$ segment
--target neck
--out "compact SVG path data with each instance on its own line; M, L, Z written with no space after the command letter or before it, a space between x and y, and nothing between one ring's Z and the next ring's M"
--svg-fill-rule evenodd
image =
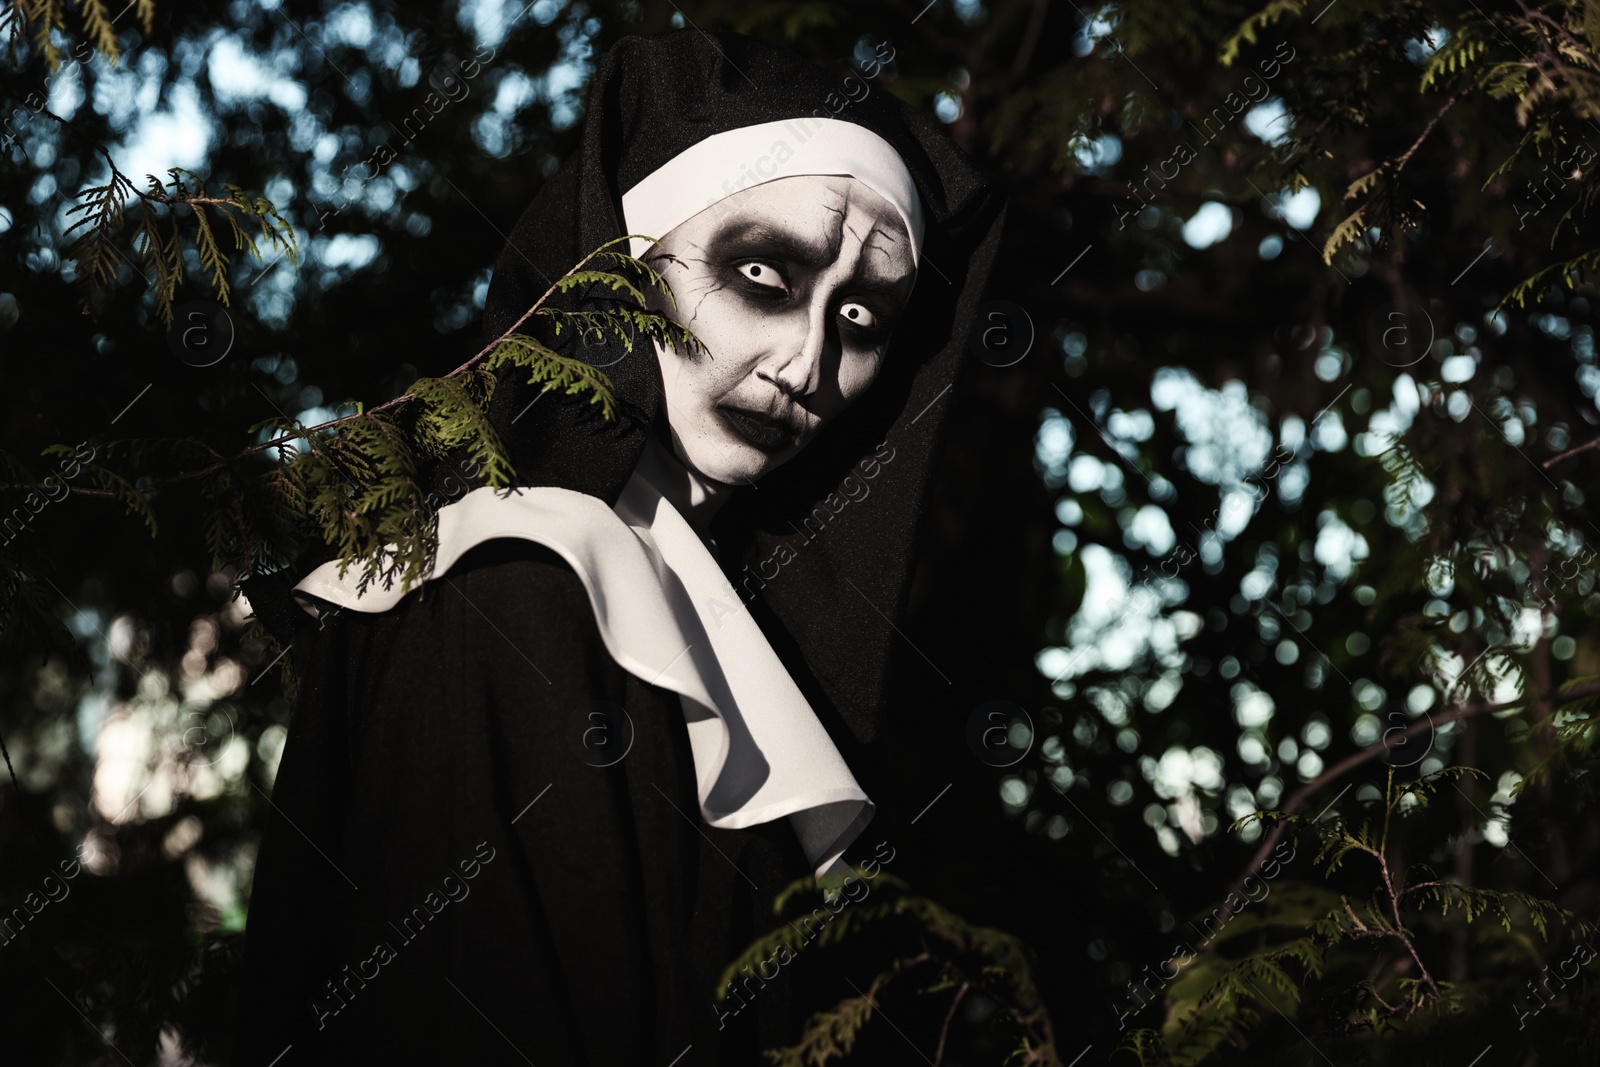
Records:
M672 504L702 539L708 537L712 519L731 494L732 488L703 476L687 467L657 434L652 433L635 470Z

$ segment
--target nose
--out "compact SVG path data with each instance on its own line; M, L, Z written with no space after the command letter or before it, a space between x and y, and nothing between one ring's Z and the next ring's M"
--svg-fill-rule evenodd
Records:
M772 339L771 354L757 365L755 375L795 400L815 394L821 388L823 371L832 342L828 318L828 300L821 293L808 306L794 309L779 322L772 324L776 334Z

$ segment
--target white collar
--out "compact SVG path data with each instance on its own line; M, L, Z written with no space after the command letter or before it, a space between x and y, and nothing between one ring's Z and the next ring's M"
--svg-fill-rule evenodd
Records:
M573 568L587 592L603 642L615 661L635 677L678 693L688 726L702 818L714 827L743 828L788 816L815 873L839 872L842 854L868 824L875 809L740 598L687 519L656 486L636 469L613 511L596 497L557 487L533 487L500 493L481 487L438 511L439 546L428 580L442 575L473 546L497 538L523 538L551 547ZM304 608L316 615L313 597L362 612L384 612L400 602L407 590L373 587L358 595L358 565L341 578L337 561L318 568L294 587ZM668 485L694 509L693 484Z

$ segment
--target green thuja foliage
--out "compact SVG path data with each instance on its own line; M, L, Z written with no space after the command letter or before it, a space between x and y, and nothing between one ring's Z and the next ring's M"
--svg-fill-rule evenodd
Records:
M1552 778L1580 783L1587 799L1592 799L1595 786L1594 771L1600 767L1600 695L1594 692L1599 677L1574 678L1557 698L1564 696L1567 691L1581 691L1587 694L1571 700L1562 699L1552 718L1551 727L1555 741L1546 756L1531 769L1517 788L1519 792L1527 787Z
M121 55L117 40L117 23L128 8L133 10L140 28L147 37L152 33L155 13L154 0L133 0L129 3L109 3L105 0L77 0L76 4L64 0L8 0L0 14L0 38L26 41L27 45L45 58L52 70L59 68L62 56L60 42L74 23L100 54L113 64L118 63ZM69 21L68 8L74 8L74 18Z
M1000 1031L1010 1050L1006 1063L1061 1066L1051 1020L1036 986L1025 945L1010 933L971 923L936 902L912 892L906 882L879 870L860 867L842 892L816 907L823 887L811 876L791 883L775 898L774 913L789 918L750 945L722 974L716 998L731 1007L734 994L752 989L751 978L772 977L772 968L791 965L811 947L835 946L869 938L883 947L870 958L889 961L854 994L808 1017L795 1044L763 1053L775 1067L821 1067L849 1056L875 1014L881 1014L880 997L892 987L907 986L919 998L938 998L943 1024L932 1034L901 1035L916 1044L935 1047L935 1060L942 1062L963 1003L969 998L985 998L998 1009L985 1025L989 1031ZM867 887L864 895L847 888L851 882Z
M571 329L592 342L620 343L629 352L641 339L693 353L702 347L693 333L648 306L647 291L654 290L675 308L667 281L649 265L613 249L633 235L612 240L583 259L551 286L515 325L461 366L441 377L417 379L402 395L369 409L352 400L336 418L310 427L283 415L249 428L260 442L228 458L190 440L146 440L108 443L70 481L67 495L112 498L157 531L156 497L192 483L207 503L201 529L215 568L224 568L238 580L288 567L311 545L326 545L345 573L354 570L363 591L375 582L408 590L426 577L434 560L439 505L418 480L428 462L458 456L480 485L502 490L515 484L516 473L486 407L505 373L519 373L542 394L586 395L603 419L614 418L616 402L607 376L597 368L558 352L523 328L535 316L548 319L556 337ZM43 619L6 619L6 630L49 622L47 600L20 592L32 586L30 572L10 555L0 555L0 581L19 591L12 614L45 612ZM548 304L556 295L592 296L596 291L619 294L614 308L576 312ZM6 456L13 489L38 476ZM60 444L45 450L45 458L72 457L73 449Z
M210 194L203 179L185 168L168 168L166 181L149 174L144 190L116 166L109 152L97 144L94 149L108 169L104 183L82 188L66 215L77 219L66 230L74 236L66 255L76 263L76 282L84 311L93 311L95 298L111 287L124 263L141 272L155 293L157 312L165 325L172 325L173 304L186 272L186 254L192 254L220 304L228 305L231 292L228 274L233 252L247 252L258 263L263 262L263 247L298 266L301 251L293 228L271 201L226 182L224 198ZM66 0L10 0L0 11L0 39L22 43L44 57L53 73L61 68L61 46L68 29ZM114 65L120 60L115 23L132 10L144 35L151 35L155 12L153 0L132 0L112 15L104 0L81 0L77 5L81 28L94 49ZM135 217L133 247L139 261L132 260L120 246L130 207ZM35 110L70 129L70 122L36 105Z
M1441 976L1456 945L1533 979L1541 971L1539 945L1585 943L1597 933L1593 923L1535 893L1474 887L1406 859L1419 819L1435 801L1467 795L1461 783L1488 776L1470 767L1450 766L1409 779L1391 767L1382 791L1357 818L1339 811L1318 821L1279 810L1259 811L1235 822L1234 831L1252 824L1271 828L1270 841L1291 832L1316 844L1312 862L1324 874L1324 885L1294 880L1260 898L1260 910L1233 914L1198 950L1169 959L1178 971L1159 992L1164 1018L1160 1027L1130 1030L1118 1050L1144 1067L1190 1067L1221 1062L1231 1051L1252 1047L1266 1027L1287 1018L1314 1046L1352 1048L1351 1041L1403 1035L1413 1040L1443 1033L1467 1012L1509 1010L1504 993L1517 983L1487 970L1457 982Z
M1514 147L1483 181L1483 187L1506 187L1519 166L1530 159L1534 168L1550 167L1567 187L1548 236L1551 249L1564 229L1576 229L1600 195L1600 182L1595 175L1596 150L1588 146L1600 108L1600 23L1591 0L1562 0L1550 6L1469 5L1445 17L1423 5L1399 4L1385 11L1344 12L1320 2L1276 0L1245 19L1221 47L1218 58L1225 64L1236 62L1245 46L1257 43L1268 29L1296 18L1364 18L1372 22L1360 43L1323 62L1342 61L1356 85L1343 84L1335 93L1316 88L1292 99L1294 158L1288 180L1292 187L1308 184L1298 165L1312 166L1317 139L1369 124L1368 88L1387 82L1388 59L1404 41L1428 52L1415 71L1419 122L1413 138L1389 158L1373 161L1345 186L1345 216L1330 229L1321 249L1327 263L1344 251L1388 247L1425 226L1431 207L1422 188L1408 183L1404 171L1430 137L1446 136L1447 117L1472 97L1509 105L1509 117L1520 134ZM1600 250L1586 250L1535 271L1506 293L1499 306L1524 306L1556 282L1573 288L1600 269ZM1544 196L1529 201L1514 187L1508 188L1519 223L1543 210Z
M212 226L211 213L227 224L233 252L247 251L257 263L262 263L262 244L298 265L300 249L292 228L271 202L230 183L226 199L209 195L203 180L181 168L170 168L167 183L148 175L148 189L143 191L112 165L106 184L85 188L67 214L81 216L68 230L79 231L68 253L78 264L77 280L86 312L97 293L110 287L127 258L120 246L129 197L138 203L133 246L156 297L157 311L165 325L172 325L173 304L185 275L185 251L192 249L219 302L228 304L231 290L228 277L231 256ZM195 227L192 235L186 235L178 209L186 207Z
M1030 166L1072 178L1097 177L1100 155L1094 144L1109 128L1126 144L1171 128L1191 149L1212 140L1199 124L1218 99L1191 99L1185 78L1162 79L1163 64L1207 59L1238 72L1237 97L1263 83L1284 113L1260 141L1235 145L1239 175L1270 209L1278 195L1315 187L1333 216L1316 239L1326 263L1347 267L1379 251L1403 252L1407 243L1452 224L1454 184L1468 173L1464 164L1445 186L1420 154L1459 151L1464 141L1509 144L1470 179L1515 220L1493 234L1496 247L1524 239L1528 222L1540 220L1539 241L1549 248L1578 232L1600 194L1600 21L1592 0L1560 0L1545 5L1382 3L1359 0L1275 0L1243 12L1134 1L1081 10L1085 36L1106 63L1060 65L1022 87L1008 88L993 110L993 144ZM1497 296L1499 308L1525 307L1554 285L1574 288L1600 271L1600 250L1564 244L1554 262L1540 265ZM1120 210L1138 211L1139 184L1162 188L1192 157L1162 148L1146 177L1115 184ZM1382 144L1378 154L1350 156L1354 140ZM1398 92L1408 101L1406 125L1397 127L1393 106ZM1259 57L1277 55L1263 81ZM1094 101L1093 106L1061 107L1060 100ZM1205 58L1193 54L1215 41Z

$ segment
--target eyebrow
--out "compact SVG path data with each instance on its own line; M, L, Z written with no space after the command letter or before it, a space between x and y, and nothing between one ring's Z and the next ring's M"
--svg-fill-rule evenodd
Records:
M785 257L813 271L825 268L837 260L837 250L831 241L820 235L812 237L797 231L756 219L735 219L722 226L712 237L712 242L762 245L773 249ZM857 290L891 297L900 296L906 283L915 276L915 269L903 280L890 279L873 269L872 264L878 257L872 254L872 241L879 236L887 236L880 233L870 234L857 267L857 277L852 286Z
M758 219L733 220L724 226L713 236L716 242L760 244L772 246L783 252L786 257L812 269L821 269L834 261L837 254L830 241L820 235L813 238L787 228L775 227Z

